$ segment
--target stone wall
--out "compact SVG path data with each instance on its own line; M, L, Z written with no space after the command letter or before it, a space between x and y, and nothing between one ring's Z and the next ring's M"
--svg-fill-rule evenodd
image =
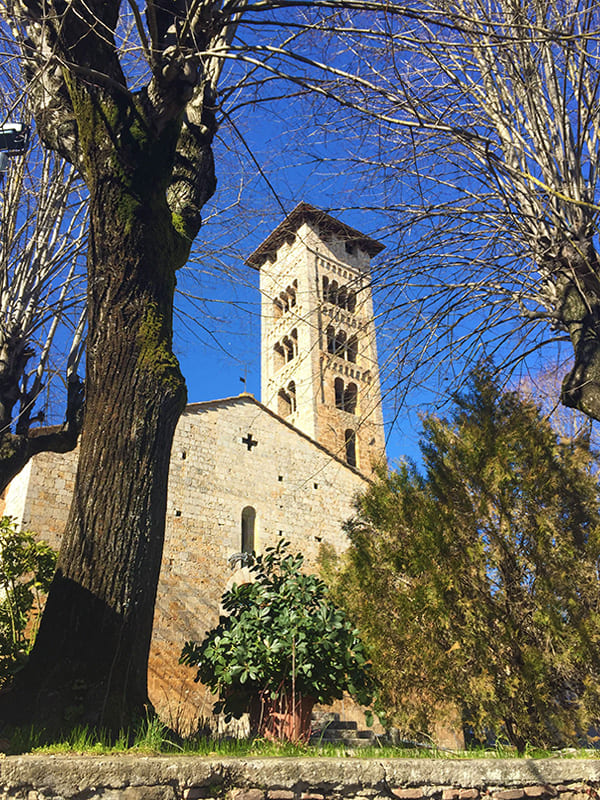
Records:
M600 761L573 759L521 760L480 759L466 760L318 758L289 759L213 759L194 757L108 757L24 756L3 758L0 762L0 800L169 800L200 800L208 797L229 800L341 800L345 798L363 798L370 800L420 800L425 797L440 800L522 800L529 798L568 800L596 800L600 786Z
M290 542L294 552L303 551L308 569L315 569L320 546L326 543L341 551L348 545L341 524L353 514L352 498L367 485L365 478L247 394L235 398L189 405L179 421L173 443L168 492L165 544L158 592L149 671L149 696L165 722L185 732L210 715L214 698L193 680L194 671L177 663L184 641L199 638L218 621L221 595L231 582L244 580L243 570L234 571L228 559L242 549L241 522L244 507L255 509L255 546L260 553L284 538ZM77 462L77 452L60 455L45 453L36 456L10 486L6 497L6 512L57 548L67 519Z

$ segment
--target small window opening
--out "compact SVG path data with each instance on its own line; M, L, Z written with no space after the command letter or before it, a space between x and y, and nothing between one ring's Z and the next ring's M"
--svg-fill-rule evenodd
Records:
M326 333L327 339L327 352L331 354L335 353L336 346L335 339L335 331L333 326L328 326Z
M255 523L256 513L253 507L247 506L242 510L241 523L241 552L246 553L253 553L255 549Z
M296 382L292 381L288 384L287 391L290 401L291 413L295 412L297 408L296 397L296 390L295 383Z
M278 394L278 415L284 418L288 416L292 413L291 400L287 392L283 389L281 389Z
M176 509L174 514L176 517L180 517L182 513L181 510L177 509Z
M334 382L335 398L335 407L343 411L344 407L344 386L342 378L336 378Z
M318 483L314 483L313 485L315 490L318 489L319 484Z
M281 482L283 481L283 476L281 475L278 476L278 481Z
M182 451L181 454L181 459L184 460L186 459L187 455L186 451Z
M274 346L274 366L275 370L279 369L285 364L286 360L286 356L284 348L281 343L277 342Z
M343 330L339 330L336 335L335 352L338 357L343 358L345 354L346 338L346 334Z
M338 300L337 301L338 295L338 284L336 281L332 281L329 288L329 302L335 305L337 304Z
M348 340L346 351L346 356L348 361L352 363L356 363L357 359L358 344L356 334Z
M346 305L348 312L354 312L356 308L356 293L353 291L349 291L348 293Z
M343 407L346 412L353 414L356 412L357 400L357 385L354 383L349 383L344 392L343 401Z
M326 276L322 276L322 296L323 302L329 302L329 278Z
M338 293L337 304L340 308L345 309L347 301L347 291L346 287L341 287Z
M356 451L356 435L355 431L351 429L347 429L345 432L345 448L346 460L349 465L355 467L357 466Z
M291 339L286 336L283 340L283 346L285 353L285 361L289 362L293 359L295 354L294 349L294 345Z

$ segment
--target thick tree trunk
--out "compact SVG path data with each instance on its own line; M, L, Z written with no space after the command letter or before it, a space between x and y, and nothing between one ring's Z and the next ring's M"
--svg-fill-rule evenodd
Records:
M175 228L165 195L165 175L169 175L169 134L164 141L141 135L132 128L120 130L119 140L126 144L118 151L91 154L109 166L92 171L89 257L89 325L85 414L74 497L54 579L31 659L16 683L13 695L18 699L22 721L25 697L29 717L53 726L75 720L116 730L143 714L147 697L147 666L155 598L163 544L170 451L176 423L186 401L185 384L172 350L172 318L176 268L185 263L190 247ZM111 140L105 135L99 145Z
M557 287L558 302L557 313L567 331L573 345L574 366L562 382L561 400L564 405L577 409L594 419L600 420L600 266L592 240L565 244L562 249Z

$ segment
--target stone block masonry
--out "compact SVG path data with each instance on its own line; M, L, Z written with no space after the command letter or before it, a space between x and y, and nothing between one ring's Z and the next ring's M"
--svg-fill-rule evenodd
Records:
M524 798L556 798L560 800L597 800L600 786L600 761L577 759L522 760L478 759L471 760L320 758L219 759L195 757L131 757L22 756L3 758L0 762L0 800L175 800L201 800L212 798L227 800L381 800L433 798L437 800L520 800Z

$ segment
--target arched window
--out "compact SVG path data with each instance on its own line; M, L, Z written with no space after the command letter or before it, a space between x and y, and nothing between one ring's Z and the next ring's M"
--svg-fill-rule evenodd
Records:
M273 311L275 319L279 318L283 315L284 311L283 305L281 300L282 299L278 298L273 301Z
M357 385L354 383L350 383L346 388L343 395L343 408L346 412L354 414L356 412L357 400Z
M284 365L286 360L285 356L285 352L283 346L279 342L274 345L274 366L275 370L280 369Z
M289 398L290 404L290 413L295 412L297 407L296 398L296 391L295 382L291 381L288 385L287 389L287 393Z
M323 302L329 302L329 280L327 276L322 276L322 296Z
M356 308L356 293L353 291L349 291L348 294L346 304L347 310L350 312L354 312Z
M356 449L356 432L350 428L345 431L345 455L347 463L351 466L355 467L357 466Z
M334 305L338 304L337 303L338 291L338 284L336 281L332 281L329 287L329 302Z
M357 359L358 344L356 335L353 335L348 341L346 349L346 357L349 362L356 363Z
M346 334L343 330L339 330L336 335L335 352L340 358L344 358L345 354Z
M293 359L295 354L294 350L294 346L292 341L289 337L284 337L283 342L283 346L285 353L285 361L288 362Z
M326 333L327 339L327 352L331 354L335 353L336 346L335 337L335 331L333 326L328 326Z
M291 400L288 394L285 390L281 389L278 394L278 415L284 418L290 415L292 411Z
M249 505L242 510L241 521L241 552L246 553L253 553L255 549L255 526L256 512L254 508Z
M335 398L335 407L343 411L344 407L344 386L342 378L336 378L334 382Z
M296 306L296 293L297 281L294 281L293 285L287 287L288 303L290 308Z
M340 308L345 309L347 300L347 291L346 287L341 287L338 292L337 304Z

